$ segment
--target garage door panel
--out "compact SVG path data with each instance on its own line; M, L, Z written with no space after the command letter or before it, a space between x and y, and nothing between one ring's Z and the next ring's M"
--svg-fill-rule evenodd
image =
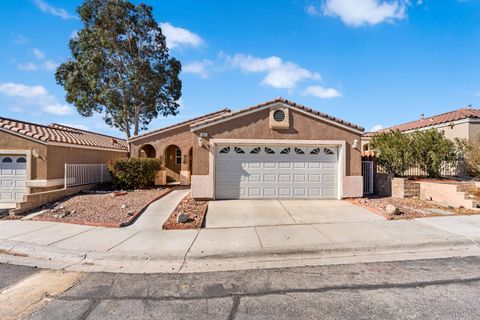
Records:
M26 186L27 172L26 160L25 156L7 156L0 156L0 202L17 202L22 201L27 190Z
M334 154L329 156L323 152L324 148L319 147L316 154L310 153L314 148L301 147L297 151L293 145L287 155L280 152L286 147L241 147L246 152L242 154L234 152L236 146L230 146L230 152L216 154L216 198L221 199L252 198L336 198L337 190L337 148L330 148ZM255 153L249 153L255 148Z

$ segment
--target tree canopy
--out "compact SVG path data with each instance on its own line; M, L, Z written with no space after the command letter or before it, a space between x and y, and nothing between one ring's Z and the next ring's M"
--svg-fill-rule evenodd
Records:
M125 133L127 139L145 129L152 120L160 115L165 116L177 114L182 85L179 75L181 68L180 62L169 55L165 37L152 14L152 7L141 3L136 6L125 0L86 0L76 9L84 26L70 41L69 46L72 58L58 67L55 75L57 83L65 88L67 102L72 103L82 116L89 117L96 113L102 114L106 123Z

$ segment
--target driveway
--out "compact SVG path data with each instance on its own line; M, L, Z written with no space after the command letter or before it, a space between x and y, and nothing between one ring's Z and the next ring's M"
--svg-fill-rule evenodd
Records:
M385 218L372 213L366 209L356 206L346 201L338 200L223 200L223 201L210 201L206 219L206 228L223 228L242 227L311 224L338 223L358 222L381 221Z

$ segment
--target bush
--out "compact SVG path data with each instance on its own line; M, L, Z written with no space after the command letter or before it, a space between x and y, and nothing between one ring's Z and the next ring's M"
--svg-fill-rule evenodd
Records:
M121 159L113 160L108 163L108 169L112 177L112 182L115 187L122 189L132 189L145 188L154 185L155 177L161 166L161 162L159 159L151 158L131 158L129 159Z
M412 135L404 134L398 131L392 131L388 132L382 132L373 136L370 144L376 152L378 164L385 169L386 173L398 176L402 175L404 171L410 168L414 163L411 136Z
M468 174L475 176L476 176L480 175L480 133L474 140L469 143L465 153L465 159L467 166L467 170Z
M412 139L413 155L415 163L419 166L421 170L425 171L429 177L438 178L441 174L442 165L455 165L458 159L456 146L455 146L454 142L448 139L440 132L434 129L429 129L431 130L417 131L412 134Z

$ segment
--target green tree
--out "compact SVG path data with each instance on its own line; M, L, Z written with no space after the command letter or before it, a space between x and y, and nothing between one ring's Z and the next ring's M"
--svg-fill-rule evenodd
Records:
M410 135L402 133L398 131L391 131L389 132L382 132L373 136L370 143L373 149L376 151L378 164L384 168L387 173L397 176L402 175L404 171L410 168L413 164L413 159L412 140Z
M426 172L429 177L438 178L441 174L442 165L455 165L458 160L457 150L454 142L448 139L441 133L437 130L431 128L430 130L418 131L412 134L412 142L414 158L415 162L422 170Z
M465 159L467 167L467 173L474 176L479 176L480 174L480 134L478 134L472 141L468 143L465 154Z
M147 129L148 124L160 114L164 116L176 115L182 86L179 76L181 65L179 61L169 55L164 35L152 14L152 8L142 3L136 6L125 0L86 0L76 9L84 26L70 42L69 46L72 58L58 67L55 75L57 83L66 89L66 100L74 105L82 116L89 117L96 113L103 114L105 123L117 128L126 135L128 141L132 135L137 135L140 130Z

